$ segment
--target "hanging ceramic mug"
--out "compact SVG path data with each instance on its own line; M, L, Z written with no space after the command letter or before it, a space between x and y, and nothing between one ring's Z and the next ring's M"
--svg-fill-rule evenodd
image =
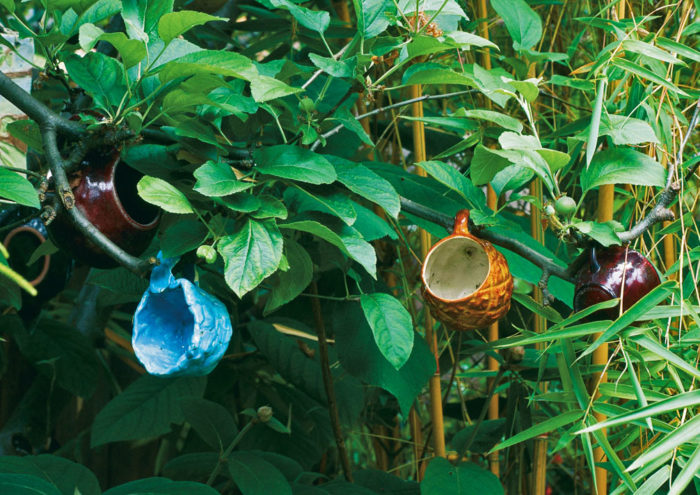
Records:
M137 358L150 374L162 376L199 376L208 374L215 368L227 349L232 333L232 326L227 309L223 303L188 280L174 277L171 271L179 259L173 258L163 259L159 252L158 258L161 263L153 269L149 286L138 305L134 318L132 344Z
M454 330L469 330L486 327L506 314L509 309L513 287L513 281L505 258L489 242L479 239L471 234L468 229L469 210L462 210L456 214L453 233L434 245L425 258L421 272L424 298L435 318Z

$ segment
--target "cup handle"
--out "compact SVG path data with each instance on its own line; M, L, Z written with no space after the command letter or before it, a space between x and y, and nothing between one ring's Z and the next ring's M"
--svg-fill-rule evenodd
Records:
M468 209L463 209L456 213L453 230L453 235L471 236L468 227L469 217L469 213L470 213Z
M180 258L164 258L161 251L157 256L159 264L153 268L150 279L149 290L153 293L159 293L164 291L169 288L177 287L177 282L171 271Z

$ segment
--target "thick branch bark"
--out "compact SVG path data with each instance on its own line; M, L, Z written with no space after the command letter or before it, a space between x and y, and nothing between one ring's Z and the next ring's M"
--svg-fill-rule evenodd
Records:
M4 73L0 72L0 94L32 119L40 125L50 125L57 131L75 137L80 137L85 134L85 130L83 126L77 122L72 121L62 118L24 90L8 77Z

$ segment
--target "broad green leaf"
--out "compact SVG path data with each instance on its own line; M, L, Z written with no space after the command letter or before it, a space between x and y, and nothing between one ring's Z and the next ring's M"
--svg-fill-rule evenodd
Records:
M605 97L607 82L607 78L603 75L598 81L596 89L596 97L591 116L591 120L586 147L586 171L590 166L596 152L599 135L599 130L602 113L603 103Z
M283 220L287 218L288 212L283 202L278 199L274 196L267 194L263 194L255 197L260 201L260 206L255 211L251 213L252 217L257 219L278 218Z
M217 245L218 250L225 262L225 278L227 283L237 296L241 297L256 287L267 277L276 271L279 266L282 257L283 239L274 221L258 221L249 218L244 225L234 234L221 238Z
M496 44L487 39L472 33L460 30L451 32L445 34L446 37L451 39L462 48L465 48L471 46L495 48L494 49L500 50Z
M230 412L222 405L211 401L196 397L185 397L180 400L179 404L185 419L207 444L214 449L223 452L235 438L238 433L238 428L234 419Z
M554 173L568 164L572 160L569 154L560 151L543 148L536 150L538 154L544 158L548 165L552 173Z
M31 475L8 473L0 473L0 493L16 495L63 495L57 488L43 479Z
M696 416L676 428L675 431L667 435L661 440L646 448L640 456L636 458L632 464L628 467L628 472L643 466L658 457L676 448L684 443L695 443L700 435L700 416Z
M454 71L446 68L432 66L424 69L412 71L407 70L402 81L402 85L409 85L420 84L424 85L437 84L443 84L460 85L473 87L476 86L475 81L466 75Z
M381 217L369 209L359 204L353 203L357 214L357 218L353 226L360 234L362 238L369 242L386 237L394 240L398 240L398 235L394 229L390 226L386 219Z
M691 408L696 407L700 399L700 390L695 390L679 394L645 407L636 409L628 413L614 417L587 427L576 433L586 433L621 424L625 424L634 421L680 409Z
M158 20L158 33L161 39L167 44L172 40L196 26L204 24L211 21L222 20L227 20L224 18L213 16L202 12L186 10L182 10L177 12L171 12L164 15Z
M230 166L226 163L209 160L193 172L197 181L193 189L206 196L225 196L246 190L254 186L254 182L245 182L238 179Z
M195 74L216 74L249 80L259 77L258 71L251 59L241 54L232 51L202 50L193 53L189 53L168 62L159 67L159 79L164 82Z
M324 213L336 216L348 225L353 225L357 217L353 201L345 194L338 192L325 193L315 190L312 192L300 187L288 187L284 194L285 203L293 210L298 212L315 211Z
M334 167L326 158L307 149L291 145L276 145L258 149L252 154L257 165L256 170L263 174L315 184L326 184L335 181L337 177Z
M14 13L15 9L14 0L0 0L0 6L4 7L6 9L11 13Z
M630 338L633 341L657 356L692 376L700 379L700 372L697 368L654 340L645 335L638 335Z
M504 21L507 29L513 41L513 47L517 50L529 49L534 47L540 40L542 36L542 23L540 18L524 0L492 0L491 5Z
M206 227L201 222L194 218L184 218L171 225L161 234L160 241L160 248L163 252L163 256L167 258L177 257L195 249L203 243L209 233Z
M560 323L563 319L561 315L551 306L545 306L538 303L530 296L523 294L513 293L513 299L531 311L544 317L548 320L555 323Z
M473 66L473 72L474 80L478 88L492 101L503 108L511 98L515 97L515 88L503 80L503 74L499 71L493 70L488 70L475 63Z
M371 385L380 387L395 396L403 414L408 414L414 400L420 394L435 371L436 361L424 339L418 338L414 340L411 356L401 369L395 369L382 354L376 344L372 331L367 322L361 307L355 302L343 302L334 307L330 321L334 331L338 356L343 367L350 374Z
M169 183L161 179L146 175L137 183L137 189L140 196L147 202L158 206L168 212L182 214L194 213L193 209L188 200L183 193Z
M58 456L46 454L35 456L12 456L6 455L0 457L0 480L6 474L13 474L33 476L46 481L56 490L64 495L72 495L77 492L83 495L101 495L101 490L96 477L89 469L82 465ZM3 493L18 493L8 491Z
M443 162L435 161L420 162L416 165L422 168L431 176L441 183L445 185L456 192L472 205L472 207L477 207L479 202L478 195L474 190L475 186L455 168Z
M341 107L334 113L333 119L341 123L344 127L358 136L362 142L368 146L373 147L375 146L371 139L364 129L362 125L350 111L345 107ZM329 160L333 160L329 158Z
M364 198L377 204L383 208L392 218L397 218L400 211L400 199L398 194L392 185L385 179L381 177L363 165L336 157L328 156L327 158L333 163L337 176L337 180L353 192Z
M280 471L270 463L250 452L242 451L238 451L231 454L227 459L227 466L232 479L243 495L268 495L272 494L287 495L292 495L291 487Z
M289 269L286 271L279 271L270 279L271 292L266 302L263 314L267 315L295 298L305 290L311 282L313 277L313 263L310 256L304 248L296 242L290 239L286 239L284 243L285 249L285 255L289 264Z
M392 18L396 13L396 5L390 0L353 0L354 8L357 20L357 28L359 33L366 39L372 38L384 32L387 27L394 22Z
M39 200L38 195L33 186L29 181L18 173L7 169L0 166L0 198L8 199L17 203L39 209L41 206Z
M126 483L105 491L103 495L187 495L219 495L218 491L211 487L201 483L190 481L175 481L165 478L157 478L146 478Z
M502 495L504 492L500 480L492 473L471 462L463 462L454 467L447 459L436 457L430 461L420 485L420 495L443 495L447 494L464 495Z
M520 133L523 129L522 123L518 120L506 114L490 110L475 109L471 110L460 108L452 115L459 116L463 116L476 119L485 120L496 124L506 129Z
M298 5L288 0L270 0L270 4L275 7L284 9L289 11L296 20L303 26L311 30L317 31L321 33L325 32L330 23L330 16L328 12L324 11L315 11Z
M640 317L647 312L648 308L653 307L665 300L676 285L675 281L669 280L656 287L645 295L629 308L616 320L590 345L585 350L581 355L581 357L585 356L591 353L603 343L609 341L625 328L633 323Z
M98 41L105 41L111 44L119 53L125 68L129 68L137 64L145 58L147 53L146 46L143 41L136 39L128 39L124 33L120 32L106 33L100 28L90 23L81 25L79 32L79 40L81 48L85 51L90 51Z
M283 82L272 77L261 75L250 77L251 90L254 100L259 103L301 92L303 91L303 89L290 86Z
M127 32L130 38L135 39L143 39L139 36L143 35L156 37L157 33L158 22L164 15L173 11L173 0L122 0L123 7L121 14L125 22Z
M622 58L615 57L612 62L614 65L624 70L662 86L673 92L683 96L688 96L688 94L670 82L647 69L637 64Z
M310 53L309 58L315 66L322 70L326 73L334 77L346 78L353 77L357 61L357 57L341 60L336 60L332 58L321 56L315 53Z
M170 431L172 423L180 424L184 419L178 400L184 397L199 397L203 395L206 379L202 377L188 377L175 379L156 377L146 375L138 379L112 400L98 413L93 424L91 434L91 447L95 447L111 442L140 439L159 436Z
M372 245L362 238L360 234L351 227L343 224L341 228L334 231L318 222L309 220L304 220L280 224L279 228L303 231L315 235L340 249L344 254L361 264L369 274L376 278L376 253Z
M497 445L490 452L497 450L501 450L505 448L530 439L542 434L549 433L553 431L576 421L583 417L585 411L578 409L574 409L543 421L538 422L533 426L525 430L520 432Z
M647 155L631 149L615 147L605 150L596 154L590 165L581 175L581 186L584 192L604 184L631 184L662 187L666 180L666 173L664 167Z
M504 150L511 149L520 149L522 150L527 149L534 150L541 149L542 145L537 137L528 135L522 135L517 133L506 131L499 136L498 141L501 146Z
M477 186L488 184L498 172L511 165L512 162L480 144L476 146L469 169L472 182Z
M76 55L69 56L65 61L66 70L73 81L95 99L96 104L107 112L111 112L119 106L127 93L126 78L124 67L118 61L99 52L89 52L82 58Z
M399 371L409 358L413 349L414 332L411 316L401 303L391 295L383 293L375 293L371 294L363 294L360 298L361 306L374 336L375 341L382 355Z
M632 145L650 142L653 143L659 143L652 127L646 122L642 120L630 117L619 115L610 115L602 120L599 135L609 135L615 145Z
M612 222L600 223L592 221L586 221L584 222L575 222L572 226L580 232L595 240L604 246L619 245L621 242L616 232L615 226Z

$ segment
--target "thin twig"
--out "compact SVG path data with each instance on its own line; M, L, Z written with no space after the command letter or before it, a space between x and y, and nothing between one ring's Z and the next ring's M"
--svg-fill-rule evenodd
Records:
M327 338L319 300L318 298L312 298L311 303L318 336L318 342L319 346L321 367L325 390L327 397L331 424L334 434L336 444L346 480L353 483L351 467L341 428L332 374L330 369ZM311 285L311 290L313 294L319 294L315 280Z

